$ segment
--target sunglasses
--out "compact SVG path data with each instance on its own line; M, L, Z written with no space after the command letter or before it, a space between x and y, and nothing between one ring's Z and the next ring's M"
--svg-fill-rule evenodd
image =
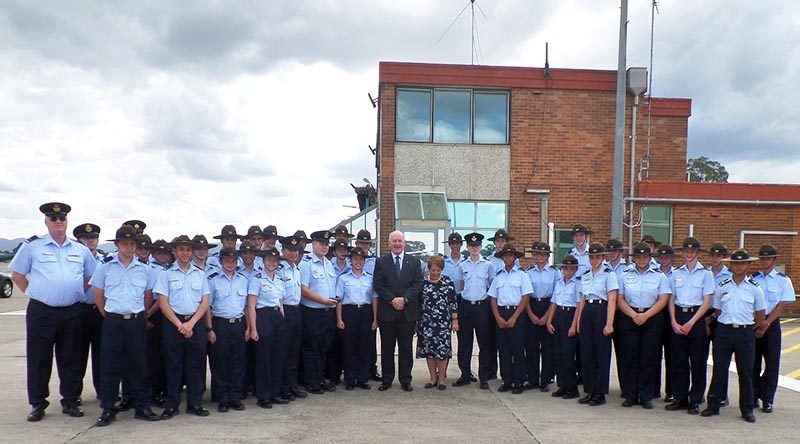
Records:
M64 215L50 215L49 218L52 222L58 221L62 221L62 222L66 220L66 216Z

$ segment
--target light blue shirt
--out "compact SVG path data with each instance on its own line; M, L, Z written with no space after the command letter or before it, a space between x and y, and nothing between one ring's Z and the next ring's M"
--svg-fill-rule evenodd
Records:
M616 274L609 268L605 268L601 267L597 273L593 275L591 269L581 276L581 292L587 301L598 299L608 301L608 293L613 290L618 290L619 286Z
M496 275L498 271L505 268L505 265L502 259L494 256L494 254L485 257L491 263L492 267L492 276ZM515 259L514 266L518 268L522 268L521 267L519 259Z
M459 263L459 269L461 276L461 296L464 300L471 301L478 301L486 299L487 295L487 291L491 284L495 273L492 264L488 259L479 256L478 262L473 262L470 258L463 260ZM456 287L457 291L460 288Z
M28 284L25 294L29 297L50 306L57 307L69 306L78 302L84 295L84 285L85 279L91 277L96 267L96 260L87 247L80 243L67 238L60 247L49 234L41 238L37 238L22 244L9 266L11 270L28 278Z
M491 297L496 299L498 306L519 306L523 295L532 295L533 289L530 280L525 272L520 269L515 265L509 272L504 268L497 271L487 293Z
M766 303L763 291L756 282L752 278L748 276L738 286L732 278L721 282L716 288L712 301L712 308L721 310L717 322L727 324L750 325L754 323L754 311L766 310Z
M256 276L250 280L248 294L257 296L256 308L271 307L279 307L285 293L285 285L280 272L276 271L271 279L266 271L262 274Z
M148 265L150 269L149 271L154 282L156 282L161 272L168 267L158 262L151 256L150 261L149 259ZM157 302L158 295L153 291L153 300Z
M560 274L559 270L549 265L545 265L545 268L539 269L537 265L535 265L527 269L527 273L531 281L533 292L532 297L540 299L543 298L549 298L552 296L554 289L556 280L558 279Z
M220 262L219 254L219 250L209 255L206 260L206 270L210 267L220 270L222 269ZM237 267L243 267L244 265L243 261L241 257L237 257ZM256 256L256 260L260 259ZM219 249L221 250L221 246ZM192 262L194 263L194 259Z
M331 262L326 257L321 259L312 254L309 259L300 263L301 279L301 283L324 298L335 298L336 272ZM304 297L300 300L302 305L312 308L330 308L331 306L319 303Z
M204 272L197 267L190 264L188 271L185 274L177 262L161 272L156 282L153 292L168 298L168 302L171 308L176 314L185 315L193 315L199 307L202 301L202 297L209 294L209 290L208 281Z
M264 272L264 267L254 262L252 270L248 270L244 265L237 267L236 271L240 272L246 276L250 280L256 275ZM220 273L224 271L220 269Z
M578 261L578 269L576 273L581 277L586 271L591 270L591 266L589 262L588 243L585 246L583 253L579 253L576 246L570 250L569 254L574 256Z
M619 284L619 293L632 308L646 309L655 304L659 296L663 294L671 294L672 292L668 278L664 274L649 268L644 273L640 273L635 267L622 274Z
M243 317L247 300L249 279L245 273L238 269L233 272L232 278L229 278L224 271L212 273L208 276L209 296L209 302L212 316L233 319Z
M698 306L702 304L706 295L712 295L714 291L715 287L714 279L712 273L706 269L697 261L693 270L689 270L686 264L682 265L673 271L669 279L672 287L672 292L675 296L675 304L681 307L687 307Z
M455 290L457 294L460 292L463 287L463 282L462 273L459 267L460 263L466 261L459 255L458 261L454 261L450 255L444 256L444 267L442 274L450 278L454 285Z
M345 264L343 268L339 266L338 260L335 256L330 260L336 273L337 278L342 275L348 273L352 268L352 266L349 258L345 258Z
M373 279L372 275L362 271L361 275L356 277L352 269L346 273L342 275L337 279L336 292L336 297L341 300L343 305L352 305L371 304L373 298L377 298L377 294L373 289Z
M732 275L731 271L727 267L723 265L722 268L719 273L715 276L713 275L713 271L711 271L711 267L709 266L708 270L711 272L715 282L715 287L721 282L732 277Z
M789 277L773 269L765 276L760 271L753 274L753 278L760 286L765 296L766 306L765 313L768 315L773 311L779 302L783 302L790 303L794 302L796 298L792 282Z
M90 281L91 286L104 291L105 303L105 311L122 315L139 313L145 310L144 303L145 292L151 290L155 284L155 277L151 272L149 266L135 258L125 267L119 260L117 256L113 256L110 260L102 261L97 267Z
M95 305L94 296L94 287L92 286L90 280L90 286L85 292L83 297L81 298L80 302ZM97 266L100 262L105 258L98 253L95 256L95 262Z
M578 276L576 271L570 279L565 282L563 277L560 273L555 283L553 294L551 298L551 303L554 303L559 306L568 307L577 307L580 296L580 276Z
M371 276L374 272L375 264L377 259L375 256L370 256L365 258L364 271L370 274Z
M603 264L610 268L614 271L617 276L619 282L619 280L621 275L626 271L635 266L635 265L629 263L622 260L620 260L616 266L612 265L609 261L604 261Z
M285 305L297 306L301 301L301 282L302 278L299 266L291 265L286 261L282 261L281 274L285 289L283 303Z

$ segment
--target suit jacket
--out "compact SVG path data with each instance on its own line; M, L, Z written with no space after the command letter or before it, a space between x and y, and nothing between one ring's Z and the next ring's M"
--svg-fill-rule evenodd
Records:
M373 276L373 287L378 296L378 310L377 315L379 321L388 321L403 320L412 322L419 320L421 294L423 283L420 260L408 254L404 254L399 279L396 272L392 253L388 253L376 260ZM403 311L398 311L392 306L391 301L397 297L404 297L406 301Z

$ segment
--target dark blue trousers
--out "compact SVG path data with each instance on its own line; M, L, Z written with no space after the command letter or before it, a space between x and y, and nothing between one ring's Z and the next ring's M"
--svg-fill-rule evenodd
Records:
M611 337L603 335L603 330L607 320L607 302L597 303L590 303L586 301L580 320L580 333L579 337L584 393L592 395L609 394L609 380L611 357Z
M286 352L286 326L283 316L277 307L264 307L256 310L256 323L259 339L256 343L255 370L255 395L260 400L267 400L280 395Z
M369 381L370 349L371 339L372 309L370 303L359 306L353 305L342 305L342 319L345 325L343 332L345 357L344 378L347 383L361 383Z
M650 401L655 397L654 384L660 362L657 351L661 337L664 317L659 313L649 319L641 326L636 325L628 315L618 311L615 320L615 333L621 346L620 353L621 360L617 366L624 369L621 385L622 394L625 399L636 402Z
M522 385L525 378L526 367L525 352L525 345L528 329L529 321L525 319L526 315L523 313L517 321L513 328L505 329L496 326L496 336L500 362L499 370L504 384ZM514 313L516 308L510 308L498 307L499 314L503 319L508 320Z
M232 319L213 317L212 324L216 337L216 343L210 345L210 355L214 364L211 368L211 384L212 390L216 387L216 397L221 404L240 400L245 372L245 339L244 334L246 329L244 317Z
M101 398L101 342L103 323L103 318L95 304L89 304L81 303L79 305L83 315L80 344L81 348L81 374L85 375L87 370L90 350L91 350L91 358L92 380L98 398Z
M780 320L776 319L767 330L762 338L757 338L755 342L755 354L753 371L754 383L754 396L756 400L762 400L769 403L774 403L774 397L777 389L780 363L782 337L781 333ZM762 371L762 359L764 363L763 374Z
M751 326L743 326L739 328L726 324L718 323L715 333L713 352L713 367L712 378L708 398L709 408L719 408L719 402L727 397L729 370L731 355L735 356L739 385L739 404L741 412L751 412L754 406L753 385L753 369L755 353L755 334Z
M490 336L495 331L495 325L488 298L481 301L472 302L464 299L459 300L458 316L459 320L458 341L458 349L457 354L458 364L462 377L470 378L473 376L471 365L475 338L477 337L479 352L478 378L481 383L488 380L491 368Z
M703 403L707 380L707 361L709 350L709 342L706 335L704 319L700 319L693 327L688 335L679 335L672 332L671 342L672 360L670 371L672 383L673 396L679 401L684 401L694 404ZM675 306L675 316L677 323L682 325L690 320L695 315L693 311L684 312L681 307Z
M668 313L661 312L664 319L662 326L661 344L658 349L658 355L659 365L657 369L657 374L655 380L655 391L656 397L660 397L661 389L661 381L662 367L660 363L663 357L665 371L664 384L664 391L667 396L674 395L672 384L672 373L669 371L672 367L672 352L671 341L672 335L671 320Z
M576 312L576 307L567 307L557 306L552 322L555 330L554 339L554 346L555 364L557 376L557 384L560 389L567 391L577 390L577 370L576 357L578 338L577 334L571 337L567 336Z
M151 388L148 375L147 354L147 329L143 311L134 318L126 319L121 315L113 313L107 313L103 321L101 347L101 400L100 404L103 409L114 409L120 383L125 376L127 390L132 404L135 409L146 409L150 407L151 401Z
M302 313L303 330L302 335L302 355L305 383L307 387L318 386L324 382L326 357L332 341L335 328L335 313L333 308L316 309L303 306Z
M181 401L181 387L185 382L187 403L192 406L201 405L205 389L207 342L207 333L203 322L195 323L192 336L188 339L179 333L176 327L164 316L163 323L163 340L165 359L167 394L166 408L178 408ZM192 317L188 315L175 314L183 323Z
M525 346L526 358L526 381L533 385L547 385L552 378L553 374L553 337L547 331L546 325L539 326L535 325L531 322L529 317L525 315L529 328ZM538 300L531 298L530 302L532 310L537 317L543 317L549 308L550 304L550 298Z
M288 393L290 389L295 389L299 386L298 377L298 367L300 362L301 356L302 324L302 314L299 306L284 305L284 319L286 326L286 355L283 373L283 380L281 386L281 393Z
M155 311L148 320L154 325L148 331L148 337L147 352L149 377L152 388L152 392L153 396L162 397L166 396L166 376L163 343L163 316L160 311Z

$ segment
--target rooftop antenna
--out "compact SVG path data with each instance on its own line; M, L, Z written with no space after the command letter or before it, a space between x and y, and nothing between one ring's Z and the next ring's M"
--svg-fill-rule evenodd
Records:
M466 10L469 7L471 11L471 64L474 65L477 58L479 66L482 62L483 58L480 46L480 42L475 15L475 7L477 6L479 12L487 21L488 19L480 6L476 0L469 0L466 4L445 30L436 43L437 44L440 42L455 23Z
M544 77L548 77L550 76L549 55L549 42L546 42L545 47L545 64L543 72Z

